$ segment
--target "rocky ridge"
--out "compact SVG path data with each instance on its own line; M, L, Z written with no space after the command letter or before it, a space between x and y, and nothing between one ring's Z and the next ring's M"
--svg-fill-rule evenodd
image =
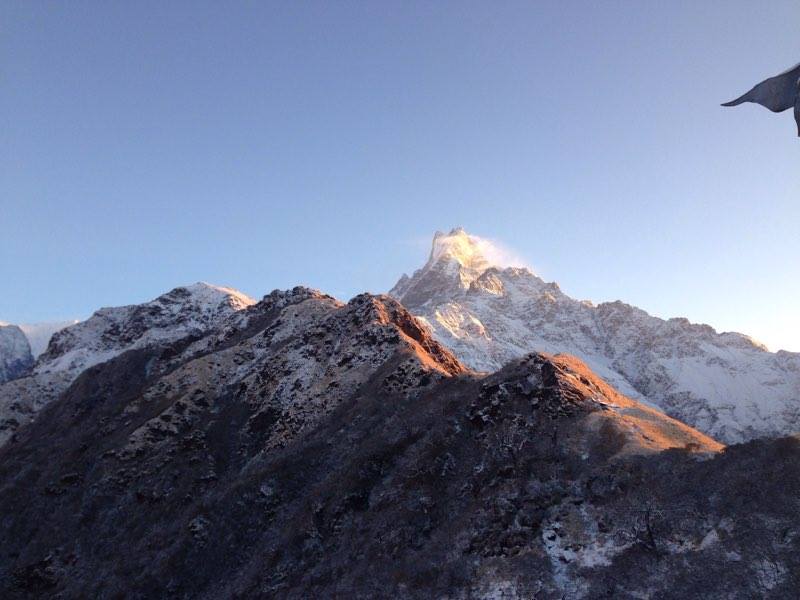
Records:
M54 333L46 351L40 356L27 375L0 385L0 445L4 444L22 424L29 422L40 409L61 394L83 372L93 366L107 361L127 351L204 334L216 327L227 318L253 304L253 300L237 291L204 283L176 288L147 303L98 310L88 319Z
M490 375L469 371L393 298L363 294L346 304L312 289L276 291L257 303L230 313L207 332L136 346L85 370L0 451L0 512L11 517L1 520L0 591L5 598L97 596L216 598L226 597L489 598L707 597L712 598L781 597L796 586L800 538L795 517L800 481L800 444L793 438L726 448L701 433L617 392L575 357L531 353Z

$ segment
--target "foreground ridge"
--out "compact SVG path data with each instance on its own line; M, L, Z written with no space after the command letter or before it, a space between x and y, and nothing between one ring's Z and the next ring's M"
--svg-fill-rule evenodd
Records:
M225 317L208 331L134 347L83 371L0 451L0 533L5 544L0 560L0 594L8 598L93 596L180 597L577 598L645 596L668 589L672 597L744 597L769 594L779 597L796 584L791 575L799 567L796 537L790 536L800 479L800 449L795 438L728 447L616 391L575 357L534 353L516 360L490 376L468 370L394 298L364 294L344 303L318 291L300 287L274 293Z

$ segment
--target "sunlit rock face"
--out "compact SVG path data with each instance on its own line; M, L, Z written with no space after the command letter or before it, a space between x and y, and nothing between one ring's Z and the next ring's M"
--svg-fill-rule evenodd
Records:
M20 328L14 325L6 325L0 324L0 384L20 377L29 372L33 364L33 359L28 341Z
M621 392L646 401L723 442L736 442L762 436L787 434L800 430L800 353L771 352L747 336L736 333L717 333L710 326L693 324L683 318L663 320L619 301L596 305L564 295L557 284L545 282L525 267L510 266L491 243L457 228L447 235L436 234L428 262L410 277L404 275L390 292L430 327L432 335L452 349L462 362L474 369L490 372L531 351L575 354Z

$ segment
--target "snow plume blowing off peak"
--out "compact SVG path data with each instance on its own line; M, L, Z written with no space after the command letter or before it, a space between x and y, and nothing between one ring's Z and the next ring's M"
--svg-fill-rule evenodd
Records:
M529 268L525 261L508 249L495 241L469 234L461 227L456 227L447 234L437 231L434 236L430 257L428 263L429 265L438 261L443 258L455 260L460 266L483 271L490 267L512 267Z
M448 233L436 232L433 239L430 255L425 265L410 277L404 274L389 293L403 302L409 302L413 307L417 301L423 303L433 298L450 292L454 289L465 290L488 269L493 268L503 269L509 267L521 268L533 273L524 261L500 244L484 238L469 234L462 227L456 227Z

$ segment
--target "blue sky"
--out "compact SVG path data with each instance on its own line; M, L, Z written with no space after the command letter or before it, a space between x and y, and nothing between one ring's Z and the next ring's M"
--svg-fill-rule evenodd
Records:
M753 335L772 346L800 351L800 144L790 112L776 115L752 104L726 110L718 105L800 60L800 6L796 1L746 2L373 2L367 3L7 2L0 7L0 319L15 322L87 316L97 307L143 301L177 285L202 280L236 287L254 296L298 284L309 284L345 299L361 291L385 291L400 274L424 263L433 231L458 225L516 250L547 280L555 280L571 295L596 301L622 299L660 316L680 316Z

